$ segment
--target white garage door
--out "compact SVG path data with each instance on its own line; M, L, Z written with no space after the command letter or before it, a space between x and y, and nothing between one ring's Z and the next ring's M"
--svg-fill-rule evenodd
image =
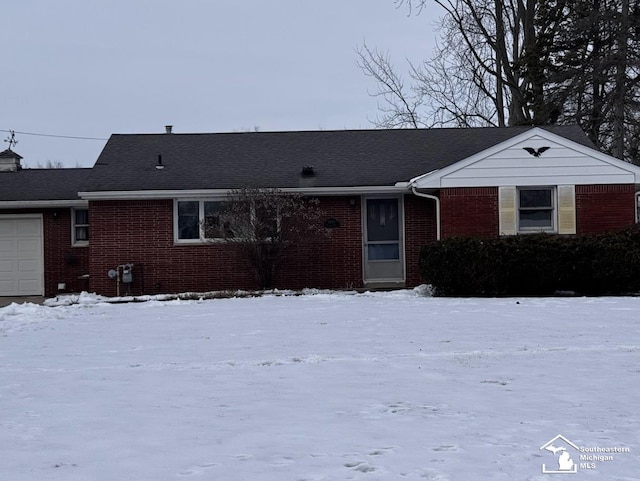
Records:
M44 285L42 219L40 215L23 216L0 216L0 296L12 296L43 295Z

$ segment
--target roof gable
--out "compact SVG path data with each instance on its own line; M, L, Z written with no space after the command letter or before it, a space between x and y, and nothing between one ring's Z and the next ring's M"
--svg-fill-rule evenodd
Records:
M525 186L573 184L619 184L640 183L640 167L617 159L584 145L541 128L533 128L467 158L443 168L412 179L411 186L420 189L454 187L480 187L516 185Z

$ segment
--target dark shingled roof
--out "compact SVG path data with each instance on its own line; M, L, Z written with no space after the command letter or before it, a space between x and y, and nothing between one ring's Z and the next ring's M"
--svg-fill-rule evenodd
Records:
M79 200L77 193L87 188L87 182L91 169L73 168L75 169L25 169L14 172L0 172L0 201L30 201L53 200Z
M452 164L518 135L532 127L508 128L369 130L234 133L210 134L113 134L92 169L25 169L14 172L0 172L0 201L45 201L78 200L77 192L207 189L224 189L248 187L277 187L282 188L319 187L389 186ZM552 126L545 129L586 146L594 148L580 128L572 126ZM302 176L303 167L313 167L314 176ZM165 169L155 169L159 153Z
M506 128L360 130L194 134L115 134L111 136L92 170L86 191L107 191L217 189L252 187L277 187L281 188L318 187L388 186L452 164L525 132L532 127ZM594 147L578 126L550 126L542 128L586 146ZM312 166L315 176L301 176L302 168ZM156 169L158 155L162 155L163 170Z

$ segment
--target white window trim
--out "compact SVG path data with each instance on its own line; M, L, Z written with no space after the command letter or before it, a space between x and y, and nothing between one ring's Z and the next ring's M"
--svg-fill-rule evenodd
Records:
M557 186L550 186L536 186L516 187L516 214L517 232L518 234L541 233L558 233L558 199ZM547 228L542 228L538 227L532 228L520 227L520 214L521 210L520 205L520 192L524 190L551 190L551 227Z
M71 234L72 246L78 247L89 246L89 240L76 240L76 227L78 226L82 227L85 226L90 230L90 220L88 224L76 224L76 211L81 210L85 210L88 212L88 207L72 207L71 210Z
M223 199L174 199L174 213L173 217L174 241L175 244L189 245L194 245L214 242L227 242L227 240L223 238L205 238L204 233L204 202L223 202ZM198 221L199 239L179 239L179 218L178 203L180 202L198 202Z

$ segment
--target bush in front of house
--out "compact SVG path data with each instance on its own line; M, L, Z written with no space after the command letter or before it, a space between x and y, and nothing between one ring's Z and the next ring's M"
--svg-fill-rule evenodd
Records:
M436 296L499 296L522 295L551 295L559 291L570 291L585 295L614 295L640 292L640 229L635 227L621 232L580 236L562 236L543 234L536 234L484 239L460 237L450 238L423 247L420 256L420 270L423 277L434 286Z

